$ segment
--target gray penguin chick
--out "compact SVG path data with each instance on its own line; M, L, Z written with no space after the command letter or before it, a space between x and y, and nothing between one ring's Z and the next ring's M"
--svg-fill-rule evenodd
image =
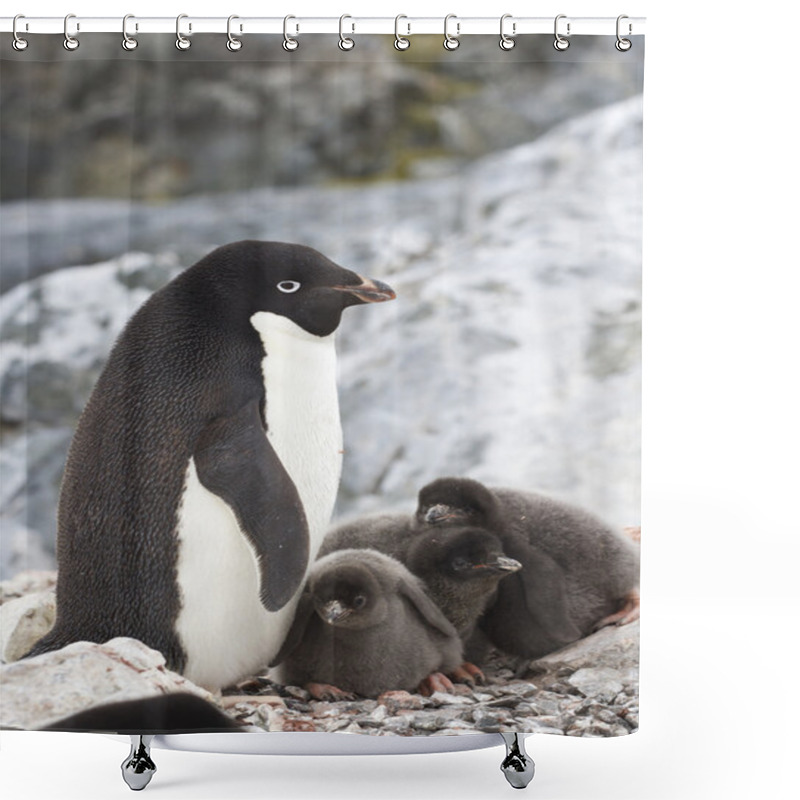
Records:
M441 478L420 490L417 514L432 529L477 526L491 531L500 539L505 555L522 563L522 570L499 583L495 600L481 618L480 628L493 644L511 654L533 659L552 652L606 624L630 622L638 616L639 548L589 512L542 495L510 489L491 489L476 481L462 478Z
M423 581L427 591L457 630L464 642L469 638L482 614L494 599L499 582L522 568L522 563L506 556L499 538L485 529L470 527L447 529L434 529L414 534L407 549L405 564L409 570Z
M326 555L315 562L300 600L293 625L273 665L280 665L275 678L284 683L310 686L313 695L320 697L329 688L374 698L388 690L415 690L431 673L452 672L462 663L462 644L454 627L425 592L420 581L397 560L373 550L347 549ZM320 684L324 687L321 695L317 688ZM334 690L328 696L338 696Z
M394 513L368 515L347 521L328 531L318 553L318 558L333 552L348 549L369 549L378 551L404 562L406 552L410 543L410 537L412 530L413 518L406 514Z

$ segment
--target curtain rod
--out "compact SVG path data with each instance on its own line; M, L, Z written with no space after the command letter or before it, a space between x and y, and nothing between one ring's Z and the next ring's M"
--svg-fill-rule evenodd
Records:
M199 17L180 15L180 31L183 36L211 33L224 33L233 32L237 37L249 34L289 34L293 36L324 33L349 35L378 34L407 36L445 34L445 28L452 37L481 34L501 34L501 17L460 17L448 14L447 24L444 17L359 17L346 15L341 19L337 17L232 17ZM64 34L66 25L69 35L76 36L86 33L123 33L122 17L84 17L72 14L67 17L29 17L18 15L16 27L17 34ZM642 35L645 31L645 18L623 16L618 24L617 17L572 17L559 14L557 21L560 36L593 35ZM518 17L503 15L502 29L507 36L534 34L554 34L556 23L555 17ZM129 14L124 25L127 35L176 32L178 19L171 17L138 17ZM0 17L0 33L11 33L14 29L14 17Z

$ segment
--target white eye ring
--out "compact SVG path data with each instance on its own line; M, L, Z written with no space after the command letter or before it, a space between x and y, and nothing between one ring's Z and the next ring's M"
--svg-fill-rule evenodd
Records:
M277 288L284 293L293 293L299 290L301 286L300 282L287 280L281 282L277 284Z

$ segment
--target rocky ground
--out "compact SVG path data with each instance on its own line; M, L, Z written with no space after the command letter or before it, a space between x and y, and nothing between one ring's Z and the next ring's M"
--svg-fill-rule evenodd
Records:
M486 682L476 686L456 685L453 693L436 692L429 697L402 691L389 691L377 698L330 702L313 700L305 688L275 684L268 676L255 676L215 697L166 669L160 654L131 639L118 639L104 645L80 643L50 654L0 667L3 691L0 727L39 728L92 706L172 691L190 691L221 706L228 714L251 730L365 733L375 735L425 736L478 732L519 732L591 737L621 736L638 729L638 658L639 622L618 628L612 626L521 668L496 652L484 666ZM12 646L21 649L21 639L41 634L34 624L38 616L50 614L54 573L24 573L0 585L3 654Z

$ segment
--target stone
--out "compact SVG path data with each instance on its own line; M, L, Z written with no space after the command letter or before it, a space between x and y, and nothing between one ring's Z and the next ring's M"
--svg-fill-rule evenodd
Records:
M282 726L282 730L285 732L314 732L317 730L314 723L310 718L302 717L295 717L291 718L284 718Z
M619 671L608 668L585 668L578 669L568 680L570 684L576 688L587 697L597 698L606 702L611 702L616 695L622 690L623 686L619 678Z
M2 703L0 707L0 727L27 730L39 729L78 712L101 705L176 692L190 692L214 704L215 696L176 673L166 670L164 656L135 639L117 638L103 644L77 642L62 649L0 667L0 681L3 687Z
M470 705L475 702L471 696L449 694L437 691L431 694L429 699L435 706L452 705Z
M486 706L490 708L516 708L522 701L522 697L512 695L499 698L486 703Z
M311 695L307 690L296 686L287 685L283 687L283 691L291 697L306 702L310 699Z
M418 695L414 695L406 691L400 690L383 692L377 699L378 704L384 705L392 714L396 713L398 709L420 709L424 707L423 698Z
M444 727L447 723L446 717L432 714L420 714L413 717L411 721L411 726L417 730L429 732L438 730Z
M55 590L57 574L54 570L29 570L17 573L14 578L0 582L0 605L6 604L5 602L31 594L51 589Z
M0 607L0 659L6 663L17 661L29 652L32 647L53 627L55 620L55 591L46 590L8 601Z
M517 683L510 683L501 687L501 690L504 694L515 695L519 697L529 697L537 692L537 686L528 682L519 682Z
M402 731L406 731L410 728L411 722L408 716L393 716L385 719L382 728L384 731L388 731L398 733Z

